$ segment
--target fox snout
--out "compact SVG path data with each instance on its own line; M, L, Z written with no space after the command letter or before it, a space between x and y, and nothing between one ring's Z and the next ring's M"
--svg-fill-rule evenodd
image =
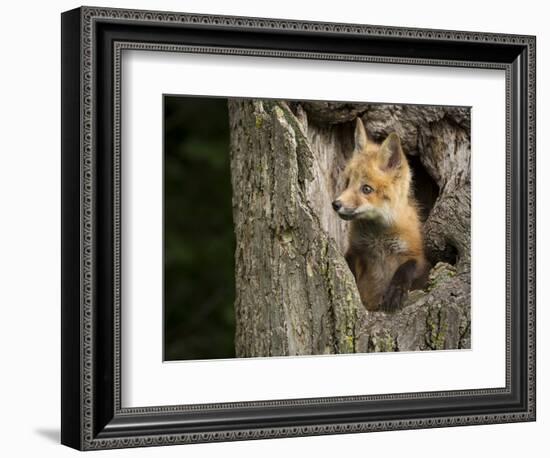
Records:
M355 215L355 210L357 209L352 208L348 208L344 206L342 201L339 199L337 199L332 202L332 208L338 213L339 217L345 220L350 220L351 218L352 220Z

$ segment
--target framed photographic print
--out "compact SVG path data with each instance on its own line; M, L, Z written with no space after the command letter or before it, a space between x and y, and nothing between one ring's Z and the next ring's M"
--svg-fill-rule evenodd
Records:
M62 444L83 450L527 421L535 420L535 37L527 36L83 7L62 14Z

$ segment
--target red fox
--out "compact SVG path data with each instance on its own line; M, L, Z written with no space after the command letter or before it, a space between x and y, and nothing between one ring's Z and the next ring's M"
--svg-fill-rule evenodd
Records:
M355 278L362 302L368 310L394 311L401 308L409 290L422 288L427 279L428 265L424 255L423 240L417 206L411 194L411 172L397 133L390 133L381 145L369 141L362 121L358 117L355 129L355 150L345 169L346 188L332 203L332 207L342 219L351 221L349 244L345 258Z

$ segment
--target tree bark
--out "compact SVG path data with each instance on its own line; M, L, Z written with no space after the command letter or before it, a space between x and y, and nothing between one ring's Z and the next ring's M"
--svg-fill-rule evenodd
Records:
M233 99L229 101L234 220L236 237L236 353L238 357L469 348L470 344L470 165L469 110L461 108L307 102L302 103L267 100ZM343 186L341 172L353 149L353 122L357 116L362 117L370 137L379 141L392 131L399 133L408 156L419 159L417 181L427 178L429 182L416 182L418 190L432 187L437 195L422 198L428 216L424 226L427 256L434 266L426 290L411 292L404 308L396 313L368 312L361 303L353 277L343 257L347 244L348 225L334 214L330 204Z

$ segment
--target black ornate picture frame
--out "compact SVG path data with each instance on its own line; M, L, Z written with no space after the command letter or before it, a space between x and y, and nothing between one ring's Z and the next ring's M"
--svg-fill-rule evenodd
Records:
M528 36L282 20L82 7L62 14L62 444L82 450L406 429L528 421L535 419L535 37ZM506 203L506 384L505 388L285 400L131 408L121 407L120 296L120 57L123 49L310 59L500 69L506 72Z

